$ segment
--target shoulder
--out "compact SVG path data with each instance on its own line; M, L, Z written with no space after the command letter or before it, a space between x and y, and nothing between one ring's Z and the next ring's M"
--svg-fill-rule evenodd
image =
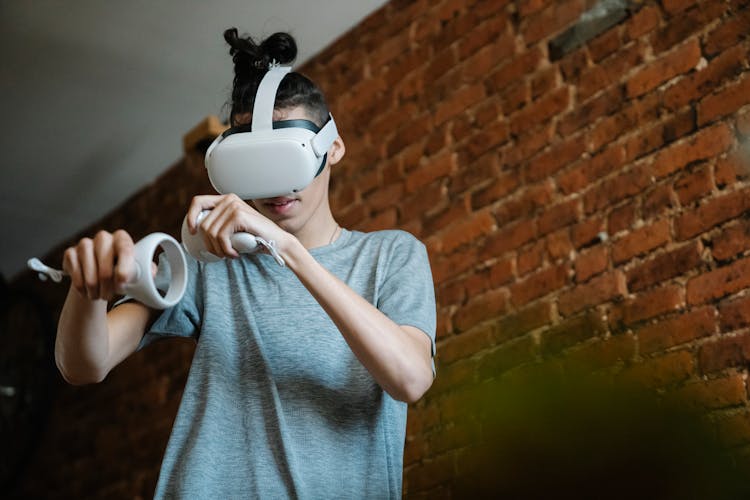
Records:
M354 243L358 243L368 245L378 246L382 248L403 248L407 247L420 248L425 246L416 237L407 231L396 229L389 229L369 232L351 231L351 238Z

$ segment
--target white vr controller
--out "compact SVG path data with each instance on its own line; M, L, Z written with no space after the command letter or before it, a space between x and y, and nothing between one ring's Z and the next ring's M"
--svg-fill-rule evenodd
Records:
M187 283L187 264L184 249L195 259L204 262L215 262L223 259L206 250L200 228L194 235L189 232L186 218L181 229L182 245L169 235L161 232L150 233L134 245L134 258L136 265L135 278L122 286L122 292L149 307L157 309L165 309L176 305L183 297ZM248 233L236 233L231 238L232 247L240 254L254 253L265 246L281 266L286 265L278 253L273 241L269 242ZM163 294L156 286L151 268L155 252L160 246L163 250L171 272L168 289ZM53 282L61 282L66 272L48 267L35 257L26 262L29 268L39 273L40 279L45 280L49 277ZM197 217L198 224L209 211L204 211Z

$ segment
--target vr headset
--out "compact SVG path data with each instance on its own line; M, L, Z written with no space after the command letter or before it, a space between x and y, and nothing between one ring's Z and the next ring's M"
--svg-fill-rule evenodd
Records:
M251 124L230 128L215 139L206 152L205 163L211 184L221 194L233 193L245 200L281 196L303 190L325 167L327 152L339 134L331 114L322 128L308 120L286 120L274 122L272 118L277 90L284 76L291 71L291 67L278 66L274 64L264 76L256 93Z

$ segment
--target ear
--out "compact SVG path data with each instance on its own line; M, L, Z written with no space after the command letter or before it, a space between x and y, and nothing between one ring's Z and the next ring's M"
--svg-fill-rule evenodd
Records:
M328 162L330 165L334 165L340 161L344 157L346 150L345 145L341 137L337 136L333 143L328 151Z

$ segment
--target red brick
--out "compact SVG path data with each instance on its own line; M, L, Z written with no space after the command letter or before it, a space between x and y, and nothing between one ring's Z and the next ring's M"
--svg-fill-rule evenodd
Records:
M572 110L561 118L559 125L559 132L565 137L595 122L600 118L611 114L620 109L624 102L624 94L622 86L613 86L595 97L575 106Z
M637 103L632 103L614 114L599 121L595 124L589 133L588 151L597 151L616 140L620 139L624 135L637 128L640 123L644 121Z
M464 221L454 224L439 235L442 240L442 248L445 253L449 253L463 245L471 242L483 235L489 234L494 227L494 220L489 212L483 211L471 215Z
M523 249L519 250L517 260L517 273L519 277L523 276L532 271L541 268L545 255L545 240L538 240Z
M369 232L390 229L396 227L398 217L396 207L391 207L379 212L371 214L369 218L360 226L362 231Z
M701 57L701 52L698 40L694 39L649 64L631 77L627 83L627 96L633 98L642 95L676 76L687 72L697 65Z
M629 380L631 380L652 388L660 388L670 386L688 379L694 373L695 367L695 362L691 353L684 351L678 351L663 356L649 359L642 363L634 365L622 372L622 376Z
M538 11L550 3L550 0L519 0L517 7L519 15L525 17Z
M576 89L577 99L580 101L585 102L613 84L612 75L608 74L605 68L600 65L594 65L581 73Z
M624 149L620 145L615 145L592 157L579 162L572 168L568 169L560 174L557 179L558 186L564 194L569 194L580 191L584 188L598 179L621 168L624 162Z
M710 272L695 277L689 280L686 288L688 301L691 305L704 303L709 301L714 300L738 291L750 286L750 258L744 258L724 267L720 267Z
M566 141L551 147L549 150L538 155L530 161L526 167L526 178L528 181L535 182L548 177L565 166L581 158L585 150L585 141L583 135L579 135Z
M675 316L659 322L645 326L636 331L639 339L640 353L649 354L659 351L663 351L675 346L700 338L711 335L715 333L717 324L716 311L711 307L706 307Z
M497 93L525 76L534 72L542 60L543 56L541 51L537 46L522 53L511 59L490 74L487 79L488 89L488 94Z
M530 86L527 80L524 80L515 82L515 84L508 86L499 96L504 115L508 116L525 107L530 102L531 98Z
M516 169L520 168L520 164L524 163L527 159L542 149L552 141L556 134L554 124L547 122L545 124L519 136L516 140L512 148L507 149L504 155L504 163L507 167Z
M472 210L476 211L500 200L514 191L520 186L520 180L518 170L510 170L498 175L496 179L490 184L483 188L471 193L470 198Z
M409 173L405 180L406 193L413 193L428 184L436 180L445 178L453 171L455 164L455 155L446 152L441 155L431 158L421 166Z
M740 80L724 87L720 92L711 94L705 97L698 103L697 110L697 122L699 126L713 121L717 119L737 111L743 106L750 103L750 76L746 73Z
M677 109L708 94L719 87L724 80L739 75L743 69L742 61L746 51L743 47L737 46L731 48L714 59L704 68L687 76L665 91L663 101L668 108Z
M457 167L455 172L450 178L448 183L449 193L452 199L468 190L472 190L488 183L499 175L500 171L498 154L494 152L490 152L473 161L468 161L463 155L459 156L454 162ZM453 156L448 149L445 154L448 158L453 159Z
M598 245L582 251L578 256L575 262L576 280L579 283L583 283L593 276L595 276L603 272L607 269L609 261L609 248L604 245Z
M567 282L570 265L566 263L552 266L536 272L510 286L511 301L515 307L520 307L532 301L562 288Z
M458 52L459 60L463 60L478 50L492 43L502 36L507 36L506 29L508 20L505 15L498 15L488 19L477 26L463 36L458 43Z
M692 407L703 410L708 409L716 409L743 404L747 401L747 395L742 374L735 373L727 377L709 380L701 380L688 384L683 388L673 394L672 397L687 404Z
M558 87L558 70L556 66L551 66L538 72L531 77L531 98L534 100Z
M622 238L613 243L612 250L612 256L614 264L618 264L629 260L635 256L646 253L667 243L670 239L670 221L663 219L631 232Z
M461 304L467 296L463 281L451 281L453 282L444 283L436 285L436 301L439 307L447 307L454 304Z
M435 125L439 125L463 111L484 99L485 95L483 85L475 84L461 87L443 100L436 108L433 117Z
M587 47L583 46L566 55L560 60L559 65L563 79L567 82L576 85L579 83L581 76L591 64L589 58Z
M663 282L686 273L700 265L702 261L701 256L702 244L698 241L694 241L680 247L661 254L628 270L627 274L628 288L633 292L638 291L655 284Z
M636 166L614 177L607 178L592 189L588 190L584 195L584 205L585 213L591 214L602 209L639 193L651 183L650 173L645 165L636 165Z
M645 194L641 208L641 214L643 219L650 219L664 214L668 212L672 209L678 206L677 197L671 184L667 183L663 183L655 186Z
M445 363L449 364L469 357L478 352L491 346L493 325L485 325L450 337L437 346L438 356L441 365ZM442 368L439 375L443 375Z
M685 40L702 30L705 26L714 22L722 16L728 6L722 2L702 2L701 5L672 17L669 22L665 23L662 29L652 35L650 39L654 54L658 54L680 44Z
M458 332L465 331L481 322L489 319L498 317L504 313L507 309L508 291L505 289L496 289L471 299L465 306L457 311L453 319L454 324Z
M510 33L505 33L495 41L483 47L465 61L462 65L461 75L463 80L471 82L476 81L483 81L487 74L502 61L503 61L514 54L516 46L515 37Z
M618 270L596 277L584 284L580 284L569 290L562 292L559 296L558 307L561 314L565 316L569 316L577 312L609 301L615 299L621 298L627 293L624 274Z
M474 114L474 122L477 127L483 127L495 122L502 118L501 104L500 100L493 96L484 100L480 105L476 107Z
M734 184L738 180L743 180L747 179L750 172L744 163L746 161L733 153L724 158L717 159L714 169L714 180L717 188L723 189Z
M742 190L715 197L693 210L684 213L674 221L676 240L684 240L695 236L716 226L730 219L737 217L750 208L750 190Z
M514 267L512 258L501 260L492 265L489 269L489 273L490 285L494 288L509 283L513 277Z
M509 137L509 128L506 122L498 122L482 129L482 131L472 137L467 146L467 152L470 154L469 159L472 160L482 155L486 152L506 142Z
M626 162L630 162L656 150L661 147L689 134L695 132L696 128L695 123L695 111L691 108L679 112L667 119L657 124L649 129L645 127L641 129L640 133L634 135L625 142L626 158Z
M741 297L743 298L720 304L719 309L719 313L721 328L722 332L729 332L746 327L750 324L750 297Z
M585 343L567 351L566 355L569 361L574 367L592 370L610 367L619 362L628 362L634 358L636 350L636 345L635 336L630 334L622 334L609 337L605 339L597 338L590 342Z
M530 241L536 236L536 232L534 224L528 221L520 221L520 222L504 227L491 235L487 240L481 251L482 260L500 256L509 251L517 248Z
M573 199L549 207L547 210L543 211L538 220L538 234L541 236L549 233L553 231L570 225L577 221L579 217L581 203L579 199Z
M534 360L538 349L532 337L527 335L503 344L480 359L479 372L480 379L493 378L514 367Z
M704 50L707 56L712 56L737 45L747 37L747 33L750 32L750 10L745 9L733 12L733 16L726 19L707 35L705 41Z
M501 318L497 324L497 328L493 332L493 341L497 344L501 344L551 323L553 311L552 304L548 302L538 302L515 313L506 315Z
M663 0L662 4L666 12L672 14L679 12L688 8L695 4L697 0Z
M658 178L664 177L680 169L693 162L713 157L727 150L734 142L731 131L726 124L721 123L700 130L695 134L687 139L674 144L662 150L654 157L653 166L653 173Z
M511 116L511 131L515 134L519 134L541 124L566 110L569 104L570 98L570 92L567 87L563 87L545 96L518 113Z
M642 8L633 15L626 25L628 37L632 40L638 39L655 29L659 25L661 18L659 6L649 5Z
M715 372L726 368L743 365L747 364L750 360L750 333L746 332L738 335L720 337L715 341L703 343L698 351L698 356L701 372L705 374Z
M609 215L607 225L610 236L613 236L624 230L629 230L635 222L637 213L637 204L635 201L631 201L613 209L612 210Z
M546 206L551 202L553 192L553 188L551 182L546 182L522 188L518 190L511 199L505 201L497 206L494 212L499 225L504 225L523 217L532 217L536 215Z
M438 283L459 275L465 272L475 266L479 259L476 248L472 247L464 251L446 256L441 255L431 261L433 279ZM425 243L430 246L429 238Z
M462 199L455 202L447 205L441 209L422 217L422 224L423 228L427 233L432 234L438 233L447 227L468 219L470 213L465 203Z
M446 191L442 183L432 183L412 195L407 197L401 202L400 207L403 219L407 219L415 217L421 218L423 215L431 213L431 209L441 209L447 200Z
M716 260L727 260L732 258L750 248L750 222L746 219L741 219L737 224L726 228L720 233L713 238L712 247L712 254Z
M709 166L704 165L682 176L675 181L675 191L681 204L688 205L702 198L710 193L713 188L713 181L711 177L711 171Z
M548 355L555 354L566 348L582 342L593 337L601 337L606 331L606 323L598 312L591 310L578 316L567 319L545 331L541 335L541 350L543 354Z
M598 62L621 48L622 42L621 31L618 26L607 31L606 31L587 43L591 57L594 62Z
M569 236L569 232L566 228L558 231L554 232L547 236L546 241L546 247L551 261L555 261L563 259L569 259L574 249Z
M575 248L578 249L596 244L600 242L600 235L604 230L604 222L602 218L595 215L595 216L571 227L571 241Z
M668 285L641 293L612 308L609 315L610 325L618 331L624 328L652 318L676 311L685 304L680 286Z
M574 22L584 12L584 2L581 0L563 0L554 2L547 8L540 12L523 19L520 30L527 44L531 45L562 30L566 27Z

